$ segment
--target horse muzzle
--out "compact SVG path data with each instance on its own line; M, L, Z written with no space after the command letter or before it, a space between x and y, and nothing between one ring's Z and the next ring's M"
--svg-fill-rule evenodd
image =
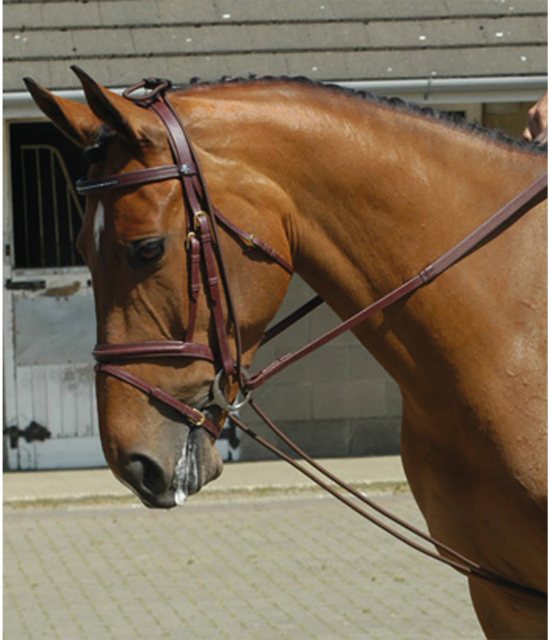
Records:
M118 478L135 493L147 507L169 509L183 504L188 496L195 494L206 484L214 480L221 474L223 466L220 454L205 431L199 428L191 428L183 442L178 438L180 447L174 447L175 455L162 459L154 452L141 448L127 454L127 462L117 471Z

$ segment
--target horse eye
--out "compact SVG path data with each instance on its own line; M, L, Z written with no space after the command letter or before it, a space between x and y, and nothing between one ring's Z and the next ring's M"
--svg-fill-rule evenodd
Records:
M147 239L132 241L129 246L130 260L137 266L148 264L158 260L164 253L165 247L164 238L153 238L151 239Z

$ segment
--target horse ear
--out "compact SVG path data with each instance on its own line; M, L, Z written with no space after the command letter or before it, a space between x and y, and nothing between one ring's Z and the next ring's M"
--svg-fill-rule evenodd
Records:
M31 95L39 108L61 131L65 135L79 146L84 147L90 144L101 125L100 121L87 105L81 103L56 96L27 76L24 81Z
M151 114L124 98L100 85L78 66L74 65L70 67L81 82L89 106L95 115L117 132L132 146L139 146L142 141L150 138L150 132L159 125Z

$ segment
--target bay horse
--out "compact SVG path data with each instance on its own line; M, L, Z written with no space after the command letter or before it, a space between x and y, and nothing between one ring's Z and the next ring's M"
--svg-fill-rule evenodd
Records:
M291 276L280 264L289 264L344 319L395 287L457 241L546 170L546 156L536 149L402 105L304 81L267 78L229 82L198 83L170 93L170 103L193 145L215 207L240 228L267 242L280 261L246 248L232 233L221 231L219 238L240 330L240 346L230 325L225 326L230 353L241 350L242 366L249 367L265 329L279 308ZM428 286L355 327L355 335L399 384L403 400L401 456L410 487L432 534L496 572L542 593L546 590L546 224L543 202ZM207 406L217 369L200 348L215 343L214 314L204 293L195 301L185 283L197 280L188 256L193 244L181 180L171 174L165 179L108 189L108 178L174 164L168 133L158 114L103 87L78 68L73 68L84 86L87 105L61 98L27 78L26 83L39 107L66 136L88 151L90 191L78 246L92 274L99 344L122 345L178 340L192 325L196 357L182 361L159 356L124 361L122 371L198 409ZM209 433L183 422L169 406L157 403L132 385L99 370L96 383L102 444L110 469L149 506L168 508L178 503L178 487L192 494L221 473L222 463ZM546 600L470 577L470 594L483 630L489 638L546 638ZM238 391L238 381L228 375L225 391L232 402ZM209 424L222 424L223 411L210 409ZM222 312L227 319L229 301L222 298ZM201 272L202 286L211 274Z

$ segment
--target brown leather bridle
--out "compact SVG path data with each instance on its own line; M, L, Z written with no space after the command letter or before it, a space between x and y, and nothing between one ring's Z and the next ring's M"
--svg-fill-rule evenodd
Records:
M189 273L189 308L187 329L183 340L155 341L121 344L97 344L93 352L97 363L96 371L118 378L179 412L193 426L203 427L216 439L220 434L222 423L216 424L202 411L185 403L114 364L151 359L202 359L216 364L215 399L224 409L231 409L235 406L223 400L221 392L222 375L228 377L235 375L243 388L244 382L241 366L242 349L239 329L217 232L217 222L235 236L250 250L256 248L291 274L294 269L278 252L253 235L241 230L212 206L200 169L182 125L166 94L171 87L170 81L159 79L148 79L125 90L123 96L141 107L152 110L159 116L167 131L175 164L156 167L93 179L79 179L75 185L79 194L87 195L129 188L171 179L180 179L188 211L186 243ZM193 341L198 299L202 286L201 266L205 271L204 287L211 312L216 340L215 348ZM236 347L236 357L232 356L228 335L229 325L233 328ZM225 300L229 318L227 323L223 314L223 295ZM144 95L135 95L139 89L150 90Z
M464 574L477 577L520 592L546 599L546 594L496 574L388 512L313 460L274 425L250 397L250 393L278 372L384 309L431 282L456 263L500 233L547 196L547 173L541 176L456 245L410 279L309 344L280 358L250 377L246 377L242 369L242 346L239 328L217 231L218 224L252 250L258 250L289 273L293 273L293 267L270 246L236 226L212 206L198 162L181 123L168 98L171 81L151 78L131 87L124 92L123 96L143 108L154 110L166 128L174 160L172 164L93 179L78 179L76 189L83 195L130 188L164 180L180 180L188 212L186 245L189 268L189 320L184 340L157 341L123 344L98 344L92 352L97 362L96 371L119 379L175 410L192 426L205 428L215 440L223 427L213 422L204 411L189 405L121 368L118 364L151 359L202 359L213 363L217 369L211 402L232 414L231 420L251 437L296 468L352 509L391 535L426 555L451 566ZM230 404L222 393L222 379L235 377L251 407L275 434L318 472L352 496L415 536L435 546L442 556L417 543L369 513L295 460L247 427L233 412L239 405ZM203 287L208 300L216 339L214 346L193 342L198 296ZM262 345L320 304L322 298L316 297L266 332L261 341ZM236 354L232 354L229 342L229 332L232 327ZM227 309L227 320L223 313L223 298ZM206 276L202 285L202 269Z

